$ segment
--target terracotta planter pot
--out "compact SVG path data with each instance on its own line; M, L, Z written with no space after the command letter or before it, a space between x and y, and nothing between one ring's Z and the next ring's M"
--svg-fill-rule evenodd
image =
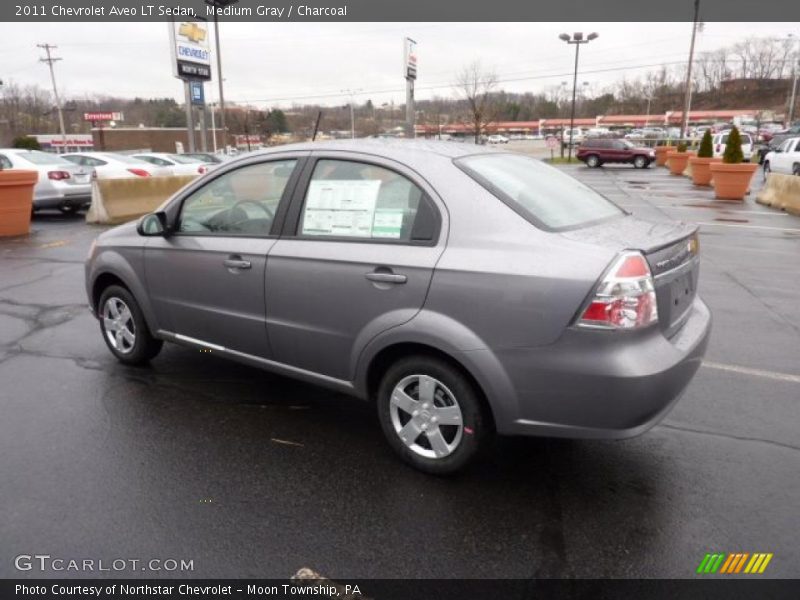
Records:
M674 151L677 149L675 146L655 146L656 164L658 166L665 166L667 158L667 152Z
M712 163L721 163L721 158L693 157L688 160L691 167L691 174L692 180L695 185L706 186L710 185L712 177L710 166Z
M0 237L24 235L29 234L34 188L38 179L37 171L15 170L0 170Z
M694 156L694 152L685 152L671 151L667 153L667 165L672 175L682 175L688 164L690 158Z
M754 163L749 163L729 164L721 162L710 164L710 168L716 199L742 201L748 190L754 172L758 169L758 165Z

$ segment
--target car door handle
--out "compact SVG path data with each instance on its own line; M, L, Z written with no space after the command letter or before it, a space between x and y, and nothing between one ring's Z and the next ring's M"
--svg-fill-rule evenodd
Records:
M385 283L403 284L407 282L407 275L397 274L389 272L370 272L365 274L365 278L371 281Z
M235 258L231 257L233 258L226 259L223 263L226 268L231 269L250 269L252 265L250 261L244 260L240 258Z

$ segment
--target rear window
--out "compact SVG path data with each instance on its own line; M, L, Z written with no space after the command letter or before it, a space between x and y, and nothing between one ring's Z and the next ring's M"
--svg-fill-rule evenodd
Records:
M71 163L60 157L60 156L39 151L32 151L18 154L19 157L35 165L70 165Z
M604 197L576 179L538 160L520 155L506 154L487 154L464 157L454 162L475 180L525 218L540 227L551 230L571 229L599 221L623 215L623 211Z

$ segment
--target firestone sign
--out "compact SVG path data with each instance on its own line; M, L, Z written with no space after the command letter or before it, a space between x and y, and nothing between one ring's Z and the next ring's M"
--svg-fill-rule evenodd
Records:
M168 24L169 28L173 62L173 76L188 80L211 80L211 54L209 48L209 34L207 24L203 22L187 21L175 21Z
M123 113L119 112L87 112L83 114L83 120L88 122L109 121L124 121Z

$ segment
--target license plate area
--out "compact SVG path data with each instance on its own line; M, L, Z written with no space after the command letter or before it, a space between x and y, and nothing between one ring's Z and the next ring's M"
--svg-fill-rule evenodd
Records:
M696 294L694 273L690 271L677 276L669 285L669 324L672 325L683 316L690 307Z

